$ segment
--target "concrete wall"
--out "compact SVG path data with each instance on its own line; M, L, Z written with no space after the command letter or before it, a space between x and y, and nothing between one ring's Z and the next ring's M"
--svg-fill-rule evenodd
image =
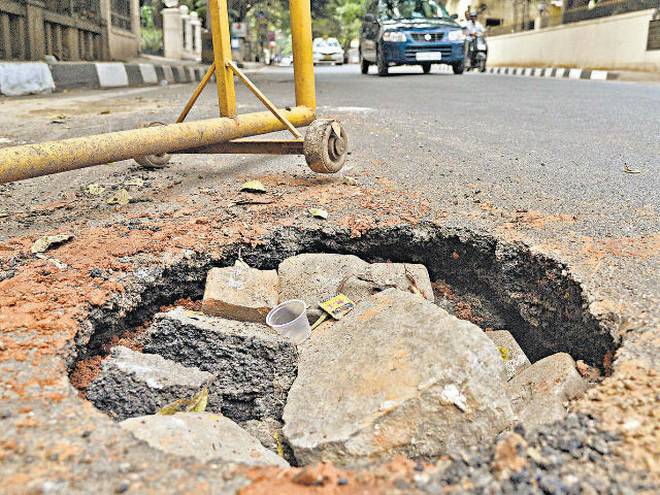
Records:
M139 0L131 0L131 31L127 31L112 25L111 20L111 0L101 0L101 6L102 16L107 23L107 58L110 60L127 60L138 56L140 44L140 11Z
M489 37L489 64L495 66L501 65L512 66L557 66L617 70L635 70L660 71L660 50L646 51L649 23L657 9L651 9L642 11L564 25L539 30Z

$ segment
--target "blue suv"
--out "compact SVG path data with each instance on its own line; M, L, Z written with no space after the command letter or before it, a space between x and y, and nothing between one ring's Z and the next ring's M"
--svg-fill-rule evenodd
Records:
M403 65L420 65L425 73L430 72L432 64L446 64L451 65L455 74L462 74L465 67L465 32L455 20L456 16L450 16L444 7L436 0L368 0L360 34L360 60L362 73L366 75L371 64L377 65L379 76L386 76L390 66Z

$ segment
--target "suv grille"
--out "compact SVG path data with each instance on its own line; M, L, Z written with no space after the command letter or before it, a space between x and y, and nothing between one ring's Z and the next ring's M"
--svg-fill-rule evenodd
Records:
M443 46L429 46L407 47L405 49L405 57L406 61L416 61L416 52L441 52L443 58L450 58L452 54L452 48L448 44Z
M442 40L445 34L441 32L439 33L427 33L413 32L409 34L415 42L437 42Z

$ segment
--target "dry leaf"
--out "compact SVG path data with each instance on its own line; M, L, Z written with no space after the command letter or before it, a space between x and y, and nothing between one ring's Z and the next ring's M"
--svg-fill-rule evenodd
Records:
M249 192L254 193L264 193L267 191L265 186L261 182L257 180L253 180L244 183L241 187L241 191Z
M208 388L204 387L191 398L178 399L175 401L161 408L157 414L164 415L172 415L178 412L204 412L208 402Z
M127 204L131 201L131 197L127 190L122 188L117 193L112 196L107 200L107 204L112 205L118 205L122 206Z
M105 190L105 187L100 185L96 183L92 183L87 186L86 190L87 194L88 194L92 196L98 196L102 194Z
M310 208L308 211L313 217L321 219L325 219L324 220L328 218L328 212L325 210L318 208Z
M59 235L45 236L40 238L34 242L31 248L31 251L33 254L42 253L46 251L52 247L58 246L74 238L73 234L57 234Z

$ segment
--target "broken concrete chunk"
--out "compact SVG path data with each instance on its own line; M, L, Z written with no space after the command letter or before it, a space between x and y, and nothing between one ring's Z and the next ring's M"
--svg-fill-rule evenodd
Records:
M586 390L587 385L576 369L575 363L570 355L565 353L558 353L540 360L521 372L508 383L508 389L514 410L527 431L531 431L544 424L552 423L563 419L566 415L565 402L575 398Z
M212 460L229 463L238 463L248 465L270 465L288 467L288 462L266 449L253 437L232 421L220 415L208 413L178 413L171 416L154 415L137 417L123 421L120 425L138 438L146 442L152 447L174 455L192 457L204 462Z
M353 255L326 254L302 254L285 259L278 267L278 272L280 279L280 300L299 299L304 300L311 309L319 314L318 303L337 294L337 289L341 282L352 274L358 273L368 266L368 263Z
M156 413L160 408L178 399L190 397L206 385L209 390L209 399L208 410L220 412L222 404L222 396L213 382L213 374L191 367L186 367L157 355L139 353L122 346L112 347L110 356L103 362L101 372L87 389L86 396L96 407L121 420L130 417Z
M196 314L178 308L169 312L156 315L153 323L146 333L144 350L178 362L185 366L196 366L215 375L214 385L223 396L222 414L238 422L267 417L280 418L289 389L296 375L297 365L297 352L295 346L289 339L279 336L267 326L255 323L235 321Z
M295 464L295 458L292 450L282 432L283 423L272 418L266 418L262 420L250 420L241 424L242 428L258 440L266 448L291 463Z
M276 270L259 270L250 267L239 259L233 267L213 268L208 272L202 306L202 311L208 315L217 316L240 321L247 321L263 323L270 309L278 304L279 280Z
M504 365L506 379L509 380L523 370L531 366L531 363L514 338L511 333L505 330L487 331L486 334L493 342L497 347L500 352Z
M506 394L503 364L497 349L480 328L467 321L457 319L418 295L394 289L388 289L360 303L351 313L332 325L331 331L317 331L302 345L298 375L290 391L284 414L284 432L300 464L331 461L344 466L379 460L401 453L412 457L436 455L488 440L512 424L514 415Z
M368 265L358 272L347 279L336 290L346 295L355 302L360 302L372 295L389 288L396 288L400 290L417 294L431 301L435 300L429 275L425 266L420 264L388 263L377 263Z

